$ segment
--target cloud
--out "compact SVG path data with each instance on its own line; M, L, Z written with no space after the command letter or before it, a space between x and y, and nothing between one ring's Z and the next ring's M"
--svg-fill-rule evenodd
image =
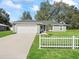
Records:
M75 3L74 0L63 0L62 1L63 2L70 5L77 5L76 1ZM51 0L50 2L52 5L54 1L59 2L62 0L56 0Z
M33 5L33 7L31 9L34 11L38 11L39 10L39 6L37 5Z
M10 16L11 14L11 12L7 11L6 11Z
M27 2L31 2L35 0L33 0L24 0Z
M11 0L3 0L2 3L2 5L6 5L12 8L14 8L18 10L21 9L21 5L19 4L12 3L14 2Z
M11 0L14 1L16 3L30 3L34 1L35 0Z
M76 3L72 0L64 0L62 1L70 5L76 5L78 3Z

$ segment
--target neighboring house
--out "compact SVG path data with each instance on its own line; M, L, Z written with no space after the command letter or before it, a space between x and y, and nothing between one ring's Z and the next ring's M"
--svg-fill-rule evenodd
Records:
M9 25L5 25L0 23L0 31L6 31L8 26Z
M63 22L58 23L50 21L17 21L19 22L14 22L13 31L17 33L29 33L29 31L32 33L40 33L48 31L53 31L57 32L62 31L66 31L66 29L67 25Z

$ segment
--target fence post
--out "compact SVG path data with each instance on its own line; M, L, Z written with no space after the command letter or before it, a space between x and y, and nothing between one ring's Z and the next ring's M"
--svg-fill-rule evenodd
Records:
M75 47L74 40L75 40L75 36L73 35L72 39L73 37L73 44L72 49L76 48Z
M39 49L41 49L41 34L39 34Z

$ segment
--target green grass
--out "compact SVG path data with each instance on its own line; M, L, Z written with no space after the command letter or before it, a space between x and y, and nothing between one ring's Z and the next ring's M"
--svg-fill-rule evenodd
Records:
M0 32L0 38L8 35L15 34L11 31L4 31Z
M79 36L79 30L69 30L65 32L47 32L47 34L57 36L70 36L74 35Z
M36 36L31 48L27 57L27 59L79 59L79 49L76 49L74 50L70 48L45 48L39 49L39 43L38 45L39 41L39 40L38 36ZM72 35L76 34L74 35L79 35L79 34L78 30L75 31L73 30L71 31L63 32L65 33L61 32L60 32L56 33L58 32L48 32L49 36L50 34L53 35L58 35L58 34L59 33L59 34L60 35ZM60 33L61 33L63 34L60 34ZM68 32L69 32L69 33L68 34ZM75 32L76 32L76 33L75 34Z

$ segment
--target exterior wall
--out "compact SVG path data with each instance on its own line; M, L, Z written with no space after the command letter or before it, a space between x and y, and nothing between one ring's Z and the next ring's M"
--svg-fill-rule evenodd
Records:
M12 30L10 31L17 32L17 28L16 25L13 25L10 29Z
M5 31L6 29L6 27L4 26L0 26L0 31Z
M61 25L63 26L56 25L54 26L52 26L52 31L66 31L66 26Z
M37 25L37 34L41 33L40 32L40 25Z
M66 26L62 26L63 31L66 31Z

